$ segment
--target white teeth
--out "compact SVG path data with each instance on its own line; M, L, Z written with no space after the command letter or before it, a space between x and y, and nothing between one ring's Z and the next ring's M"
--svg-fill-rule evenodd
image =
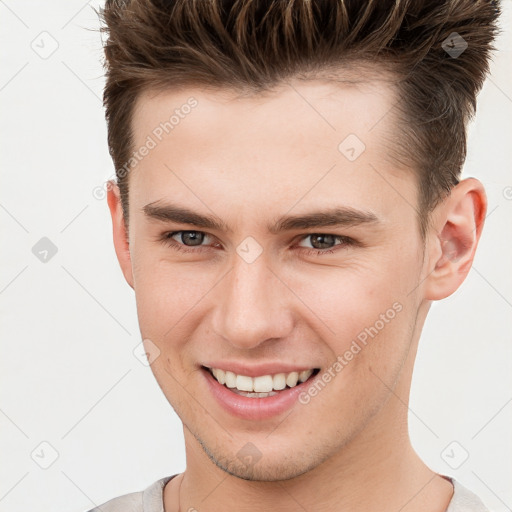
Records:
M299 380L300 382L304 382L310 377L313 372L313 370L304 370L299 373Z
M225 370L220 369L216 369L216 372L218 373L214 374L214 375L219 382L221 384L225 384L226 378L226 372L223 371Z
M250 377L241 375L237 375L236 378L236 388L241 391L252 392L254 389L253 383L253 379ZM257 390L255 391L259 391L261 390Z
M285 388L286 386L286 376L284 373L280 373L273 376L273 389L277 390L281 390Z
M257 392L268 392L272 391L273 385L273 380L271 375L264 375L266 376L261 376L253 378L254 384L254 391Z
M288 374L286 378L286 385L290 387L294 387L297 384L299 375L298 372L292 372Z
M273 375L265 375L252 378L248 376L238 375L230 371L226 371L216 368L211 368L210 370L216 380L222 384L236 392L238 391L245 396L257 397L272 396L275 391L279 391L285 389L286 387L293 388L299 383L305 382L313 373L313 369L306 370L299 372L281 373Z
M236 376L233 372L227 371L225 373L225 385L229 388L235 388L236 386Z

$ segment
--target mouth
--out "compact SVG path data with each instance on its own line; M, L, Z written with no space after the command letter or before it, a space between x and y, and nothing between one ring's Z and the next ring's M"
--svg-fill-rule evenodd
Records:
M253 377L239 374L219 368L211 368L203 365L202 369L207 372L221 385L234 394L249 398L255 398L262 399L278 395L282 392L296 387L313 379L319 372L320 368L312 368L305 370L262 375Z

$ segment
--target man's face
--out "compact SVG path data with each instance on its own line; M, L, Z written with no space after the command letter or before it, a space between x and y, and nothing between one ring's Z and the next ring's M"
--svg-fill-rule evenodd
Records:
M388 400L405 369L408 350L417 341L417 312L422 301L423 249L416 218L417 190L413 171L396 167L390 159L387 138L397 127L388 112L396 100L391 87L381 84L346 86L314 82L293 82L266 96L235 98L234 94L193 89L140 96L133 119L134 148L151 147L129 176L130 283L135 289L140 327L158 384L186 427L217 465L244 479L275 480L298 476L351 445L358 435L371 428L384 434L395 427L386 411ZM250 377L282 374L293 383L293 370L319 369L300 387L287 388L270 397L245 397L214 380L207 367L219 368ZM164 211L172 206L215 219L216 226L174 220ZM291 223L284 220L322 212L327 215L312 224ZM167 133L159 124L167 122L176 109L180 110ZM328 222L336 208L340 212L339 224ZM191 108L182 108L192 96L198 102ZM270 381L266 377L257 381L263 387ZM271 380L279 386L282 376ZM247 379L237 381L243 387Z

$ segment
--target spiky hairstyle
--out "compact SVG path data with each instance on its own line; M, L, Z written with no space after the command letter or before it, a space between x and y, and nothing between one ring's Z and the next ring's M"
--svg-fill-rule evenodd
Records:
M397 78L396 82L399 104L395 106L402 122L397 123L397 150L417 174L419 226L423 237L428 224L428 214L450 191L458 181L466 155L466 125L475 112L477 95L489 70L489 60L500 12L499 2L488 0L107 0L100 14L107 37L104 46L105 53L106 83L104 91L109 148L116 170L125 218L128 222L128 173L124 171L134 149L131 123L135 103L142 91L149 89L176 89L189 86L224 88L257 94L269 90L291 78L320 76L358 64L392 72Z

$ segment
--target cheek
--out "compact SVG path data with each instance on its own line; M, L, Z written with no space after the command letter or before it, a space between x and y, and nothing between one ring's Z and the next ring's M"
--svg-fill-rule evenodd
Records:
M332 373L342 373L345 377L336 380L343 388L350 382L359 382L358 386L372 394L370 390L383 387L374 374L392 382L408 351L416 312L415 295L409 292L417 285L418 261L417 255L405 252L406 247L401 252L401 258L383 251L378 258L373 258L362 264L326 268L311 274L295 275L294 283L302 300L314 313L309 315L312 327L329 347L333 364L337 359L338 363Z
M139 322L143 336L163 342L171 338L177 343L181 338L176 335L181 325L190 324L190 320L195 314L195 307L215 284L214 276L205 272L200 273L197 265L183 263L179 264L163 259L161 255L155 255L156 251L151 251L143 247L134 247L132 259L134 272L134 284Z
M143 339L149 339L157 347L155 351L158 355L151 364L152 371L165 396L172 397L172 406L178 410L189 407L184 397L183 388L191 370L189 341L195 327L201 323L201 302L215 281L209 284L206 276L199 277L194 268L171 264L167 261L160 261L140 258L134 274L137 311L140 332Z
M345 340L354 336L363 329L372 325L389 310L389 315L394 317L395 311L392 306L397 302L403 305L412 298L408 294L417 282L415 278L416 270L406 268L413 267L412 258L408 261L382 255L373 261L344 266L331 266L311 271L289 273L286 281L304 303L323 323L326 335L330 332L336 339Z

